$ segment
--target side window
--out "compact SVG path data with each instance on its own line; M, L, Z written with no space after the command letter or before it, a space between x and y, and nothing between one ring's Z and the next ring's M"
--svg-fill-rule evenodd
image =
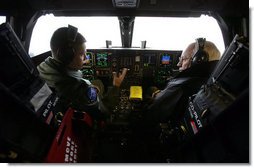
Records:
M7 22L6 21L6 16L0 16L0 24Z

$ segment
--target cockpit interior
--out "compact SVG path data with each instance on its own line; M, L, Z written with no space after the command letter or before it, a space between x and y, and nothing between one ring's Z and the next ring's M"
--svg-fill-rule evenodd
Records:
M249 1L223 0L219 1L207 0L59 0L42 0L38 1L28 0L1 0L0 6L0 162L5 163L168 163L250 163L250 128L249 81ZM100 80L103 84L102 91L106 93L113 87L113 73L122 73L123 69L127 67L127 72L121 85L116 99L118 103L107 113L107 117L100 119L95 119L90 109L76 109L64 102L56 89L48 86L47 82L41 78L37 67L48 58L53 56L50 47L50 39L55 29L70 25L75 26L86 39L86 50L85 57L87 61L80 70L84 79L89 81ZM178 87L179 83L173 83L181 74L178 64L187 46L199 38L203 38L216 44L221 56L212 72L204 82L198 87L194 93L184 93L178 90L168 97L163 97L162 93L171 94L167 89ZM149 120L161 118L153 125L148 122L148 126L143 123L145 118L151 112L152 116ZM162 96L162 100L152 100L155 92ZM177 97L180 92L187 98L185 99ZM158 104L156 108L149 105L154 102ZM192 88L192 85L187 83L184 88ZM181 78L183 83L191 78ZM174 108L168 105L176 102ZM200 73L204 70L199 68ZM184 106L180 103L185 101Z

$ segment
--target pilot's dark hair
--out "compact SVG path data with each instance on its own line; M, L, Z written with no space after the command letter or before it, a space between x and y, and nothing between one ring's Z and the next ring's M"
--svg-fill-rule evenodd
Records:
M56 30L53 34L51 38L50 45L52 54L54 58L61 62L65 65L68 65L73 59L75 55L75 51L77 47L87 41L86 40L81 34L77 32L77 28L74 27L69 25L69 27L62 27Z

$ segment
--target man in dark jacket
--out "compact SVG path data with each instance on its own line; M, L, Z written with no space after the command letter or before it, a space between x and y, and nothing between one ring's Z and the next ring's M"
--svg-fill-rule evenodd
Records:
M211 42L199 39L198 38L196 43L191 43L182 54L177 65L179 68L180 73L174 78L169 81L165 89L156 91L152 94L153 99L152 103L148 106L147 110L144 115L144 121L147 126L154 126L160 123L167 122L171 119L176 119L180 117L184 112L187 105L188 100L189 96L195 94L200 88L208 79L210 75L215 67L220 57L220 53L216 46Z
M103 88L103 84L99 81L90 81L83 78L80 70L83 66L88 60L86 60L86 51L85 38L81 34L77 32L77 28L70 26L68 27L63 27L56 30L52 36L50 43L52 57L49 57L36 68L40 71L40 75L46 82L49 86L55 90L63 101L68 104L75 109L84 111L89 112L92 116L99 111L107 112L111 110L118 102L118 96L119 88L125 76L128 69L124 68L122 74L116 75L116 73L113 73L113 86L111 90L110 88L107 95L102 93Z

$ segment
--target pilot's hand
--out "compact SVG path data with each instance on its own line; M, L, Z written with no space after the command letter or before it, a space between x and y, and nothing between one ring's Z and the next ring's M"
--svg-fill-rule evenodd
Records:
M121 84L124 79L126 74L128 70L129 69L125 68L121 71L123 72L118 74L118 76L116 72L113 72L113 86L121 87L120 86Z

